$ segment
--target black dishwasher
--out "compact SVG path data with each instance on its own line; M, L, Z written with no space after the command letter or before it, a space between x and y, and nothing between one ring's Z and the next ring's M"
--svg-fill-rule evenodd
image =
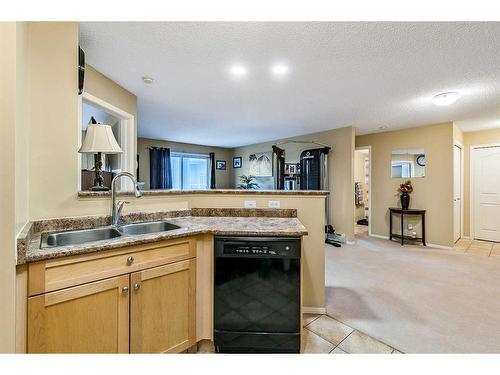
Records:
M227 237L215 236L215 277L214 300L214 341L217 352L228 353L299 353L301 325L300 308L300 292L301 288L300 271L300 257L301 249L300 238L266 237Z

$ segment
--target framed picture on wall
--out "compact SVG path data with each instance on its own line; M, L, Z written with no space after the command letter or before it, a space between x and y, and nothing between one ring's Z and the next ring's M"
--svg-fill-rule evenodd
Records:
M217 160L216 163L216 169L219 170L226 170L226 161L224 160Z
M263 152L261 153L257 153L249 155L249 174L258 177L269 177L273 175L273 157L272 152Z
M241 168L242 164L242 158L240 157L234 157L233 160L233 168Z

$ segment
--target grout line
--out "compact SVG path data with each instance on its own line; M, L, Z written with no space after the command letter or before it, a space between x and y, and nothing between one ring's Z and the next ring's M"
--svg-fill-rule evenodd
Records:
M336 348L335 344L334 344L320 335L311 330L304 327L309 333L316 336L330 344L334 346L327 354L329 354Z
M340 344L346 340L350 335L356 331L356 330L351 327L350 328L354 330L345 337L345 338L340 341L334 349L340 346ZM342 348L338 348L344 351L349 354L352 354L350 353L349 353L343 349Z
M343 323L332 317L327 314L321 314L318 318L322 316L324 316L333 320L348 327L353 330L352 332L348 334L345 338L341 340L337 346L349 336L355 329L348 325ZM309 330L326 341L333 345L336 345L325 337L318 333L313 332L315 331Z
M305 328L311 324L313 322L323 315L326 315L324 314L318 314L318 316L317 316L311 321L304 326L303 327Z

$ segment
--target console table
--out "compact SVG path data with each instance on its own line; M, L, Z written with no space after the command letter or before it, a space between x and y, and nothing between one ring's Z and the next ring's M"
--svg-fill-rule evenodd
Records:
M390 232L389 239L391 240L394 238L400 238L402 247L405 239L410 240L420 240L424 246L426 246L425 233L425 216L426 210L414 209L409 209L405 210L400 208L389 208L390 222ZM404 215L417 215L421 216L422 222L422 238L415 238L408 236L404 236ZM401 235L393 234L393 214L399 214L400 216Z

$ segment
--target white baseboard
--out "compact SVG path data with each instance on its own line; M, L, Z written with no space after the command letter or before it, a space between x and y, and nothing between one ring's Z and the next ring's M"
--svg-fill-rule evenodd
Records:
M427 243L427 247L430 247L439 249L452 250L453 248L449 246L440 245L436 244Z
M381 239L385 239L388 240L389 238L390 237L376 234L372 234L369 236Z
M461 236L461 239L473 239L469 236Z
M326 314L326 307L303 307L303 313L312 314Z
M429 243L427 243L427 247L430 247L439 249L452 250L452 247L448 246L441 245ZM389 237L387 236L372 234L371 237L373 237L381 239L389 240Z

